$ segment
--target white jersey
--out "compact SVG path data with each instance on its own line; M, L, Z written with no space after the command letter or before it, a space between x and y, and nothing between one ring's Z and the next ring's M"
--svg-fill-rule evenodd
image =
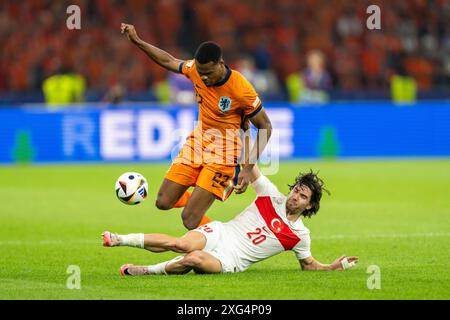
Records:
M256 200L240 214L227 223L215 223L211 225L212 229L221 229L220 249L216 246L215 254L222 262L226 260L231 267L229 272L243 271L254 263L268 258L286 250L293 250L298 260L306 259L311 256L309 229L305 227L300 218L293 222L288 220L286 214L286 203L287 197L280 193L275 185L266 177L261 175L252 185L257 195ZM213 235L204 232L209 237ZM199 227L202 232L205 228Z

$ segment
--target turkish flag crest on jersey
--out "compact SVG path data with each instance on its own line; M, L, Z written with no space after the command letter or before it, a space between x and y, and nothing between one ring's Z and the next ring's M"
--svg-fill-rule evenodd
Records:
M266 196L264 197L258 197L255 202L259 212L263 218L269 228L275 235L285 250L292 250L301 240L290 228L281 218L277 213L272 203L271 197Z

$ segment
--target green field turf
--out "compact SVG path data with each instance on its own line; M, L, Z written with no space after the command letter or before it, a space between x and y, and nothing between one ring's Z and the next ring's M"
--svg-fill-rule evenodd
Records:
M118 269L123 263L152 264L174 257L174 253L156 254L133 248L102 248L100 233L105 230L127 233L134 232L184 234L179 208L165 213L154 207L155 196L167 168L167 164L161 165L128 164L123 165L25 166L0 167L0 299L450 299L450 160L430 160L425 161L316 162L282 163L279 173L271 178L284 193L294 174L300 170L317 169L333 195L324 196L319 214L304 223L311 229L313 255L322 262L329 263L342 254L360 256L360 264L354 269L342 272L302 272L292 252L287 252L254 265L244 273L217 275L154 276L131 278L119 277ZM138 171L146 176L150 185L150 198L138 206L126 206L117 200L114 191L114 180L124 171ZM225 203L216 203L209 211L209 216L222 221L230 220L255 198L252 190L243 195L234 195ZM78 265L81 270L81 290L66 289L68 265ZM381 271L381 290L367 289L367 268L371 265L378 265Z

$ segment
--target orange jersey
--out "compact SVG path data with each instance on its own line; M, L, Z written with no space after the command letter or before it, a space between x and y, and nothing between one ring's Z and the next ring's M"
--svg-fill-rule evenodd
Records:
M257 114L262 109L262 103L255 90L248 80L239 72L231 69L227 66L227 76L221 81L212 86L206 86L201 79L196 69L195 60L189 60L180 64L180 72L192 81L196 92L199 109L198 125L189 138L181 155L187 161L189 157L186 154L186 147L190 146L191 150L198 155L200 150L202 151L202 162L207 161L205 158L209 151L215 156L213 161L218 162L223 158L223 164L230 165L236 164L241 152L241 144L239 132L244 120Z

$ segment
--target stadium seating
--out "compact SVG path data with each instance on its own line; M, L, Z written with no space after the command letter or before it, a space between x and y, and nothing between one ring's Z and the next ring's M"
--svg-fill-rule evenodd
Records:
M438 88L438 97L448 96L450 55L450 31L448 23L449 2L444 0L429 1L407 0L392 1L384 0L377 1L382 11L382 31L374 31L366 29L366 1L350 2L343 0L333 0L333 6L326 0L282 0L278 1L262 0L163 1L129 0L116 1L98 0L83 1L3 0L0 4L0 96L8 98L8 102L22 102L24 94L37 93L30 101L42 99L42 82L61 68L67 68L84 76L87 82L88 96L97 101L109 88L118 83L125 84L129 95L143 95L144 100L154 99L153 86L168 77L166 71L155 64L121 37L119 26L122 21L135 24L141 37L181 58L190 58L199 42L211 39L222 45L227 63L236 68L242 58L252 57L257 72L269 72L269 77L275 76L278 82L269 98L273 100L287 100L285 81L290 74L300 72L305 66L305 52L317 48L326 54L327 66L333 81L332 98L349 98L344 92L369 92L371 98L385 98L389 91L391 77L396 74L408 74L414 77L422 93ZM82 9L81 30L67 30L66 25L66 6L77 3ZM157 11L156 19L148 18ZM11 94L16 94L19 100L15 101Z

